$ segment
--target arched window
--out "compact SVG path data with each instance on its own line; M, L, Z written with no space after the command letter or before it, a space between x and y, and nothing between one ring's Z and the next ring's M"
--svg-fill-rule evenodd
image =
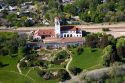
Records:
M70 37L72 37L72 34L70 34Z
M64 34L64 37L66 37L66 34Z
M69 37L69 34L67 34L67 37Z

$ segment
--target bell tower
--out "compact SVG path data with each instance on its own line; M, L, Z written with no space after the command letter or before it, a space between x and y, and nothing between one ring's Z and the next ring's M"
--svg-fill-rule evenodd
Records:
M55 37L60 38L61 37L60 28L60 21L59 17L55 17Z

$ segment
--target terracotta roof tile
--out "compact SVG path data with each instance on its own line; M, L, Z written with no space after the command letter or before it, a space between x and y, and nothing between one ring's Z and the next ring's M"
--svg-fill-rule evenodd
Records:
M72 31L81 30L79 27L73 26L61 26L61 31L70 31L68 30Z
M78 42L83 42L83 38L81 37L74 37L62 38L52 38L48 37L50 38L46 38L42 41L44 41L44 43L65 43Z
M38 35L49 35L54 36L55 34L54 29L42 29L38 30L37 34L38 32Z

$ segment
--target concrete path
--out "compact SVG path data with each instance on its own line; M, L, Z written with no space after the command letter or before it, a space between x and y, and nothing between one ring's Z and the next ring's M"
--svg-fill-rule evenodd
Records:
M66 70L69 74L72 79L74 76L70 71L69 68L71 62L73 58L72 59L72 55L71 52L67 49L64 50L70 55L70 58L66 66Z
M20 74L22 74L22 72L20 66L20 62L24 60L25 58L24 56L20 61L19 63L18 61L17 68Z
M27 76L32 69L34 69L34 67L28 70L30 71L27 72L25 76Z

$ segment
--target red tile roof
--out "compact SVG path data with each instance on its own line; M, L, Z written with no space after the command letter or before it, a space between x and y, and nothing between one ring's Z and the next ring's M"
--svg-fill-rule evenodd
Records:
M82 30L78 27L74 26L61 26L61 31L71 31Z
M47 37L49 38L45 38L44 41L43 39L44 43L66 43L79 42L83 42L83 38L81 37L73 37L61 38L53 38Z
M54 29L41 29L36 32L38 35L47 35L54 36L55 34Z
M61 41L62 43L75 42L79 42L83 41L83 38L81 37L70 37L68 38L62 38Z
M37 35L36 34L40 36L42 35L46 35L55 36L55 29L54 28L52 29L40 29L34 32L36 33L33 34ZM61 26L60 30L63 31L72 31L81 30L81 29L75 26Z

